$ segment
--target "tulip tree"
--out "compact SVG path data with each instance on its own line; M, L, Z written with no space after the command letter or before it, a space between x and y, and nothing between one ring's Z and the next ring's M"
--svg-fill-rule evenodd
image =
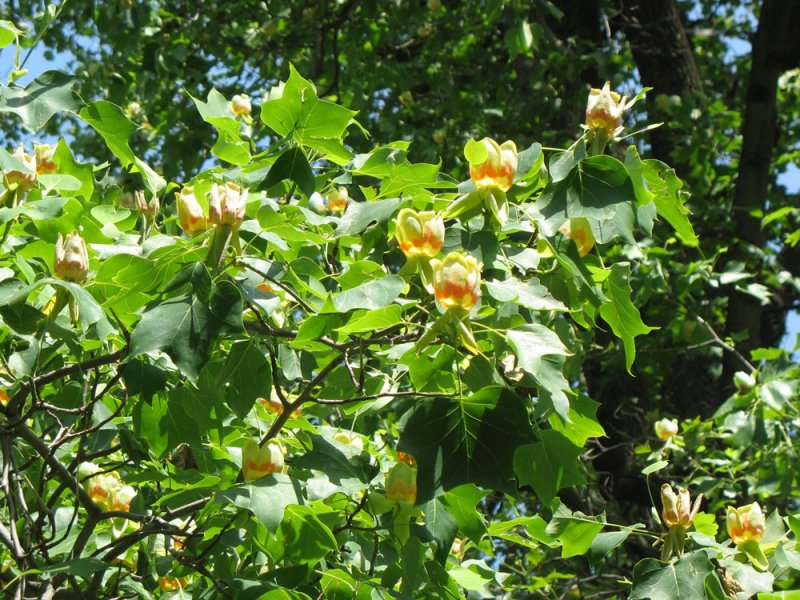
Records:
M732 544L718 536L713 514L700 511L700 492L665 487L651 523L619 522L603 511L572 510L561 492L586 483L589 440L604 435L580 374L587 354L610 331L630 373L637 358L637 342L653 330L641 317L633 276L652 267L642 250L659 241L654 224L663 220L682 244L697 244L680 179L666 163L645 157L623 135L621 119L645 93L629 101L605 87L591 93L584 133L563 148L517 147L514 141L473 140L463 150L472 177L464 181L414 157L408 142L378 140L370 152L354 153L348 136L364 134L353 111L321 97L314 85L292 67L287 80L272 88L257 112L248 98L213 91L193 103L215 139L212 162L178 182L165 179L128 142L137 128L120 106L103 99L85 103L56 71L40 76L36 89L4 86L3 108L37 131L57 112L70 114L107 148L105 163L82 162L65 140L31 154L0 148L3 177L0 270L0 387L3 482L0 579L7 592L30 598L67 588L84 597L382 598L545 593L572 576L568 561L537 571L546 559L585 557L594 567L631 537L664 546L660 556L640 559L629 572L631 598L714 598L770 591L797 578L798 518L772 513L765 519L758 504L728 510ZM727 425L754 417L746 398L762 397L776 431L788 400L792 369L773 355L774 371L733 396L716 417ZM671 422L658 433L665 444L642 465L646 476L689 459ZM527 552L518 569L505 568L500 557L516 549ZM710 421L687 424L683 435L711 435ZM249 137L254 117L270 134L266 141ZM2 24L3 40L13 44L17 29ZM698 458L696 467L709 474L715 463Z

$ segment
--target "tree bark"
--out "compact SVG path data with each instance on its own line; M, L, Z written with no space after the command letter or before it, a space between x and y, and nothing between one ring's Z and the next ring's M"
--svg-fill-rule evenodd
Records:
M764 245L765 237L761 225L761 216L767 205L767 196L772 177L771 169L773 149L777 138L777 84L780 74L800 63L800 40L796 28L800 13L800 0L765 0L762 6L757 32L753 41L752 60L746 92L746 103L742 128L742 148L731 216L736 220L740 243L733 256L757 269L763 265L754 264L753 258ZM743 338L736 348L747 357L752 349L762 346L762 323L764 315L763 307L758 299L734 290L728 300L726 334ZM735 359L726 356L723 372L723 385L728 386L734 372L742 367Z

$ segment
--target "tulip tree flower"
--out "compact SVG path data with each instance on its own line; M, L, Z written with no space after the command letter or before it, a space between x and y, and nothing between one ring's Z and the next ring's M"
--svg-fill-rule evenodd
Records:
M73 231L64 238L61 234L59 234L55 250L55 255L54 268L56 276L63 280L73 282L79 283L85 280L89 270L89 262L88 251L84 240L77 231Z
M433 287L436 300L444 310L455 309L469 310L474 307L480 298L481 271L477 262L472 256L459 252L451 252L442 261L436 260L432 261L433 273Z
M444 241L445 231L442 217L433 211L418 212L408 208L404 208L397 214L395 235L402 251L409 258L420 256L430 258L436 257L440 251Z
M691 527L698 512L704 494L700 494L692 505L689 491L685 488L680 488L677 495L670 485L665 483L661 486L662 517L665 524L669 529L663 537L664 545L660 559L667 561L673 554L679 558L683 555L686 531Z
M656 422L654 426L655 432L660 440L665 441L678 434L679 429L677 420L664 418Z
M517 150L514 141L507 141L501 144L488 137L478 142L470 139L465 146L464 154L469 164L470 175L477 191L463 195L453 202L447 212L446 217L455 217L477 208L482 202L489 211L494 222L502 227L508 219L508 201L506 193L512 186L517 166Z
M606 143L622 131L621 121L626 105L626 99L610 89L610 83L606 82L602 89L591 88L587 101L586 118L585 125L592 141L592 147L591 154L596 155L603 153Z
M234 116L238 118L248 116L251 114L252 108L249 96L245 94L238 94L233 96L229 104L229 107Z
M215 225L225 225L238 229L244 219L249 190L241 187L231 182L227 182L224 186L214 183L211 188L209 204L209 221Z
M741 394L745 394L753 389L756 384L756 380L753 375L742 371L737 371L734 375L733 380L738 392Z
M7 406L10 401L10 398L8 394L5 389L0 389L0 406Z
M24 169L20 170L15 169L4 173L5 185L8 188L16 185L16 189L21 193L25 193L34 186L37 172L35 158L25 152L24 146L20 145L15 150L11 156L18 161Z
M39 144L34 144L34 151L36 170L37 175L46 174L51 174L56 173L57 167L54 161L54 155L57 148L57 145Z
M208 227L207 219L203 209L199 202L195 196L193 187L183 187L180 192L176 192L176 196L177 210L180 224L185 233L190 236L206 231Z
M385 481L386 495L387 500L394 502L404 502L413 505L416 501L417 490L416 477L417 473L415 469L403 462L398 462L387 472Z
M764 515L760 506L757 502L738 508L728 506L726 518L727 531L732 541L740 551L746 555L753 566L762 571L766 571L768 567L768 562L760 543L763 538L766 524Z
M338 189L326 195L325 200L329 210L334 213L343 214L347 207L349 200L349 196L347 188L343 187L339 187Z
M589 223L587 219L580 217L570 219L559 228L560 232L574 241L577 247L580 256L584 257L591 251L595 244L595 239Z
M243 448L242 457L242 472L245 481L252 481L273 473L282 472L284 465L284 456L282 448L276 442L271 442L262 447L256 442L252 440L247 440Z

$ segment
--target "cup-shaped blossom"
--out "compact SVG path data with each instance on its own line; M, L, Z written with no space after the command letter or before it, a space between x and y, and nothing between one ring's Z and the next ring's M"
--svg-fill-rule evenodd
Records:
M77 282L81 282L85 280L89 270L89 258L86 243L77 231L73 231L65 237L59 234L55 249L55 255L54 268L56 276L66 281Z
M458 308L468 310L475 306L480 297L481 275L480 267L477 262L472 256L459 252L451 252L442 260L434 259L431 263L433 271L433 290L436 298L441 307L445 309Z
M415 469L403 462L398 462L387 472L385 481L386 495L387 500L395 502L400 501L414 505L416 501L417 488L416 477L417 473Z
M336 190L326 195L325 199L328 208L331 212L341 214L345 212L349 201L349 194L346 187L342 186Z
M751 541L760 542L763 538L765 527L765 518L760 506L757 502L738 508L728 507L726 518L727 529L730 537L734 544L738 546Z
M661 486L662 516L665 524L670 527L679 527L687 529L693 524L695 517L699 511L702 495L698 496L693 507L689 491L685 488L680 488L677 495L670 485L665 483Z
M56 172L57 168L54 159L54 155L58 145L38 144L34 144L34 151L36 170L36 174L52 174Z
M7 390L1 389L0 390L0 406L7 406L10 401L10 397L6 391Z
M284 466L284 455L281 447L278 443L271 442L262 447L256 442L252 440L247 440L243 448L242 457L242 470L245 481L250 481L258 479L266 475L282 471Z
M408 208L404 208L398 214L396 221L396 229L395 234L401 249L407 257L424 256L431 258L435 257L440 251L444 241L445 232L442 216L432 211L418 212Z
M208 228L208 224L207 219L202 207L194 194L193 187L183 187L180 192L176 192L176 197L177 209L180 225L187 235L193 236L204 231Z
M350 446L360 451L363 451L364 444L363 443L363 439L357 434L344 431L340 431L333 435L333 440L346 446Z
M129 512L131 502L137 494L136 490L131 485L125 485L114 490L111 496L109 504L109 510Z
M656 434L660 440L665 441L678 434L679 428L677 420L664 418L655 423L654 428Z
M577 247L579 255L582 257L587 255L591 251L595 244L595 239L587 219L581 217L577 217L569 220L559 228L560 232L574 241Z
M213 184L211 189L209 203L209 221L216 225L226 225L234 228L238 228L244 219L249 190L231 182L227 182L223 185Z
M517 149L515 143L509 140L500 145L493 139L487 137L477 143L483 147L483 151L478 151L478 156L486 156L479 162L473 162L475 156L468 156L470 175L477 189L494 187L506 191L512 186L517 164Z
M625 109L626 99L610 89L610 82L606 82L602 89L592 88L588 97L586 113L586 127L591 130L601 130L611 137L621 125L622 116Z
M25 170L12 170L5 173L5 178L8 185L16 184L18 189L22 192L26 192L34 186L36 175L36 161L34 157L25 152L24 146L19 145L11 155L24 165Z
M120 477L116 472L102 473L98 466L90 462L84 462L79 466L77 474L91 500L104 509L110 509L114 502L114 497L123 487Z
M250 116L252 108L249 96L245 94L238 94L233 96L229 104L229 108L235 117L246 116Z

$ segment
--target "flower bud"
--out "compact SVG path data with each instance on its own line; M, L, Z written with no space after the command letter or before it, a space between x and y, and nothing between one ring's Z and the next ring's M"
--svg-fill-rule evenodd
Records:
M703 495L701 493L696 500L694 506L691 505L691 499L689 491L685 488L680 488L677 496L670 485L665 483L661 486L662 516L665 524L671 527L678 526L684 528L690 527L694 521L696 515L699 510Z
M208 228L207 220L202 207L194 195L193 187L184 187L180 192L176 192L177 210L181 227L189 236L193 236L204 231Z
M326 195L326 203L328 208L331 212L340 214L344 213L347 207L349 199L348 189L342 186L337 190Z
M479 265L473 257L459 252L451 252L441 261L434 259L431 263L433 270L433 287L435 296L442 309L459 308L468 310L475 306L480 297L481 273Z
M486 137L478 143L483 146L483 151L478 150L479 154L486 156L479 162L473 162L468 155L470 175L475 185L479 189L491 187L496 187L505 192L512 186L517 163L517 150L514 141L507 141L500 145L493 139Z
M756 384L756 380L751 374L741 371L737 371L734 375L734 383L739 393L744 394L748 392L754 388Z
M52 174L56 172L57 167L54 161L54 155L58 145L34 144L34 154L37 174Z
M16 184L21 192L26 192L34 186L36 174L36 161L34 157L26 153L23 145L19 145L11 155L23 164L26 170L25 171L13 170L5 173L5 178L8 186Z
M134 201L137 211L149 221L155 220L160 211L160 203L157 195L153 195L150 201L146 201L144 190L137 190L134 195Z
M227 225L234 228L238 228L244 219L249 190L241 187L231 182L227 182L224 186L214 183L211 188L209 206L209 221L216 225Z
M445 234L443 218L432 211L419 212L406 208L400 211L396 219L396 228L395 235L402 250L407 257L420 255L432 258L438 254L443 244Z
M252 108L249 96L245 94L238 94L233 96L233 97L229 104L229 108L235 117L246 116L250 116Z
M111 473L100 473L93 475L87 480L84 481L84 486L90 499L104 509L109 509L112 503L113 496L122 486L119 476L115 471Z
M602 90L593 88L588 97L586 113L586 127L591 130L603 130L608 136L612 136L621 125L621 121L627 99L610 90L610 83L606 82Z
M85 242L77 231L73 231L64 238L59 234L55 249L55 253L54 270L57 277L66 281L77 282L81 282L85 280L89 270L89 260L87 248Z
M315 212L319 214L323 214L327 213L328 209L325 198L317 192L313 192L309 197L309 208Z
M582 257L587 255L591 251L595 244L595 240L591 228L587 219L579 217L568 220L559 229L560 232L574 241L577 246L579 255Z
M126 116L133 120L138 120L144 116L142 108L140 103L134 101L129 103L124 110Z
M654 428L656 434L660 440L665 441L678 434L679 429L677 420L672 420L664 418L655 423Z
M765 518L760 506L757 502L738 508L728 507L726 519L727 529L730 537L734 544L740 545L750 541L760 542L763 538L765 527Z
M385 481L386 495L387 500L394 502L402 501L413 505L416 501L417 486L416 483L416 470L405 463L400 462L396 464L387 472Z
M271 442L261 448L258 443L252 440L247 440L243 448L242 459L242 470L245 481L250 481L258 479L266 475L282 471L284 466L284 457L282 449L277 443Z
M4 407L7 406L10 401L10 398L8 394L4 389L0 389L0 405Z

